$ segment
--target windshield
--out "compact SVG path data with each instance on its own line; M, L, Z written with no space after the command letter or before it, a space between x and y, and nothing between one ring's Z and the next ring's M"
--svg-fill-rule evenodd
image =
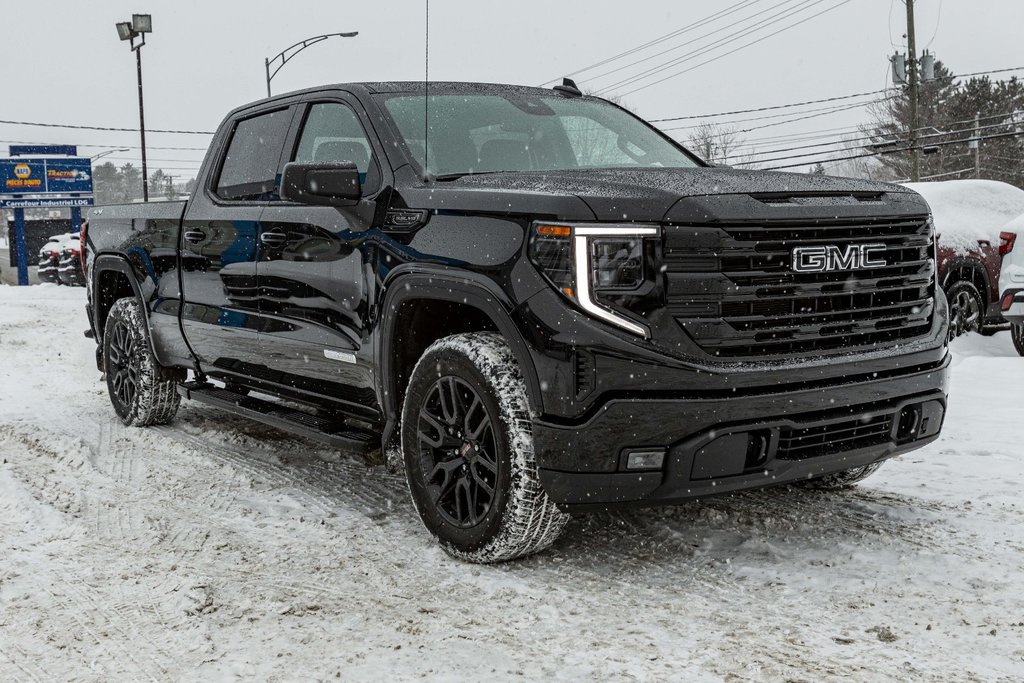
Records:
M599 100L509 93L500 95L438 95L429 97L429 136L424 136L424 96L409 94L386 96L383 103L417 163L430 174L438 176L507 171L547 171L596 168L691 168L699 164L647 125L621 109Z

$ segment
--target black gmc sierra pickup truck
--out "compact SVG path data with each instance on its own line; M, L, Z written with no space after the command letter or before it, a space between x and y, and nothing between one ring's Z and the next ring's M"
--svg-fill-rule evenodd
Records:
M88 313L113 407L125 424L142 426L170 422L184 396L404 468L418 515L448 553L471 561L492 562L523 556L551 545L572 510L675 503L691 498L783 483L835 489L859 481L890 457L936 440L945 414L948 366L945 298L936 295L933 234L928 207L916 193L898 186L858 180L711 167L651 126L613 103L585 96L569 81L553 89L458 83L368 83L328 86L269 98L232 111L217 130L189 201L95 207L90 213L87 234Z

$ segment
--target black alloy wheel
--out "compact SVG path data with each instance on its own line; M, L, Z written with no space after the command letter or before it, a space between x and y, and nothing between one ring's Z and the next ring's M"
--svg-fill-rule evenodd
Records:
M428 493L435 508L446 522L462 529L474 528L486 517L494 502L499 470L499 461L491 415L480 396L466 381L454 376L443 376L430 387L420 410L417 431L419 462Z
M125 321L117 320L111 325L111 337L108 345L107 356L107 371L109 375L111 395L119 402L126 412L134 403L138 393L139 369L134 338Z
M951 340L972 331L980 332L982 327L982 317L983 305L980 293L972 283L967 281L960 281L953 284L948 291L947 296L949 304L949 339Z
M524 380L514 354L504 338L490 331L450 335L430 344L412 369L402 408L401 431L402 457L412 500L420 519L446 553L469 562L492 563L515 559L544 550L553 543L569 518L549 498L541 482L533 444L532 419Z
M111 404L121 421L128 426L144 426L169 423L173 418L181 402L177 391L177 383L185 378L185 372L180 369L162 367L154 356L146 328L145 311L136 299L129 297L115 301L108 313L101 342L101 359Z

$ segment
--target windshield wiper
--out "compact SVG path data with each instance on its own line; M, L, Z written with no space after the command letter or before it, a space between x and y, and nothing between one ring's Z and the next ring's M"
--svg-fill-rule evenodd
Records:
M515 172L517 171L499 170L494 171L486 171L450 173L432 176L432 179L440 181L447 181L456 180L466 176L489 175L494 174Z

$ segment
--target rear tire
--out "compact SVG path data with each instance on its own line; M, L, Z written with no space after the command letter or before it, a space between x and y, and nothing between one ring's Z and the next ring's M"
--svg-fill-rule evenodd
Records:
M1010 330L1012 340L1015 348L1019 355L1024 356L1024 324L1012 324Z
M494 563L522 557L544 550L554 542L569 518L552 503L541 486L533 450L532 425L523 379L511 349L500 335L488 332L449 336L430 345L413 369L403 406L401 435L404 464L414 504L425 526L449 555L475 563Z
M849 488L870 476L882 466L882 461L864 466L826 475L811 479L794 481L792 485L810 489L834 491Z
M953 283L945 293L949 304L949 340L954 339L971 331L980 332L982 328L985 305L980 293L973 283L967 280L960 280Z
M109 397L116 412L125 425L138 427L168 423L174 418L180 403L176 380L166 377L167 372L157 361L152 352L141 305L136 298L123 298L116 301L111 308L106 321L103 342L103 361Z

